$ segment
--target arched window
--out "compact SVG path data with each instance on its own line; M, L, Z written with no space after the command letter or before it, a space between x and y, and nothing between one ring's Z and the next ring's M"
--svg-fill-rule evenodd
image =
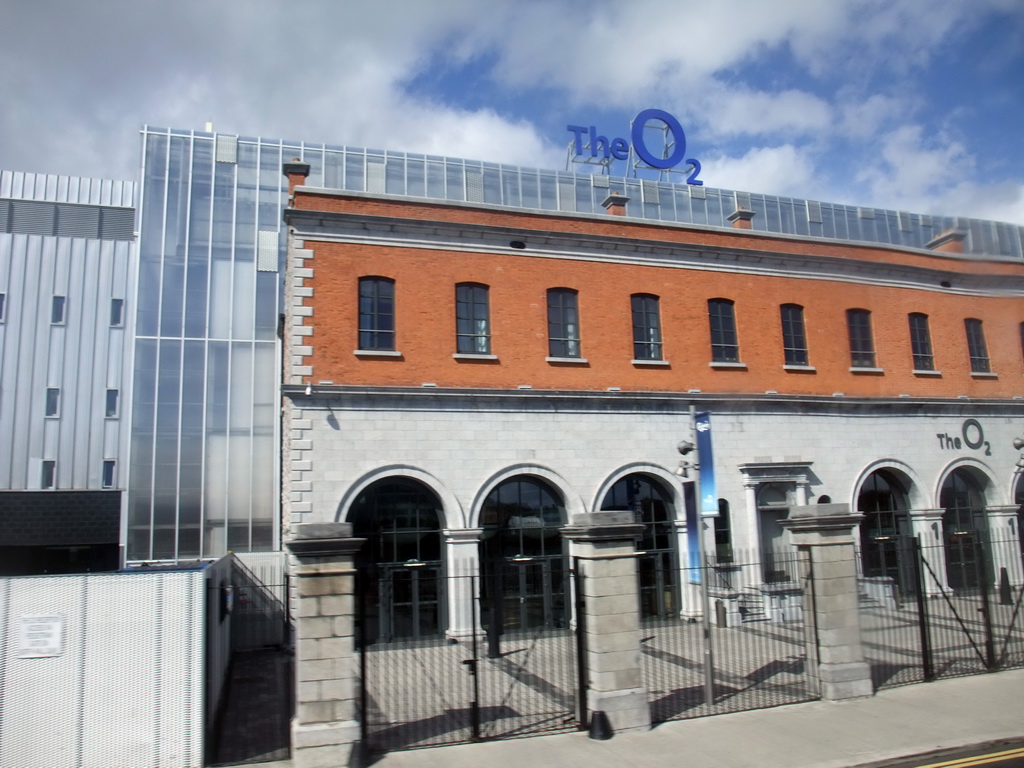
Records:
M851 362L851 368L872 368L876 367L876 361L870 311L863 309L850 309L846 311Z
M984 486L971 471L959 467L951 473L944 483L940 495L940 506L944 509L943 522L947 576L947 584L954 589L977 588L983 575L980 571L981 563L980 550L986 530Z
M560 529L564 524L565 509L557 493L544 482L535 478L523 477L505 481L489 493L482 506L480 524L483 529L483 538L487 541L498 541L498 547L492 547L488 554L506 559L518 557L543 557L560 556L562 552Z
M531 477L518 477L503 482L491 491L484 501L480 512L481 542L481 623L488 631L490 653L495 652L498 637L502 632L547 627L560 627L566 624L565 567L560 530L565 523L565 510L560 495L544 481Z
M783 304L780 308L781 323L782 327L785 365L794 366L807 366L809 362L804 320L803 307L796 304Z
M489 288L485 285L474 283L461 283L456 286L456 321L457 353L466 354L488 355L491 351L489 309Z
M387 478L374 483L360 493L352 505L348 516L355 537L367 539L356 560L359 566L358 597L361 602L360 612L366 619L365 631L368 642L385 641L400 638L416 638L438 634L444 629L444 587L441 558L441 504L433 492L418 481L407 478Z
M581 358L581 342L577 291L566 288L552 288L547 291L547 301L549 344L549 356L560 358Z
M909 561L905 563L907 544L905 537L910 533L907 512L909 506L907 493L901 481L889 470L877 470L867 477L861 487L857 500L857 510L864 515L860 528L861 555L863 576L870 578L891 578L907 593L912 585Z
M635 360L662 360L662 342L660 322L659 301L658 297L650 294L632 294L631 299L631 307L634 348L633 355Z
M712 355L712 362L739 362L738 339L736 327L734 304L732 300L721 298L717 298L708 300L708 306Z
M669 496L658 483L637 472L621 479L615 483L605 496L600 509L607 511L618 510L630 512L635 522L644 525L644 531L638 544L639 555L639 581L641 617L669 617L678 612L677 566L675 552L675 534Z

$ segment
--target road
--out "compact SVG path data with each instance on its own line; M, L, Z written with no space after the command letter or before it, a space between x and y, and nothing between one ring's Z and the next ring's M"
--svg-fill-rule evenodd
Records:
M871 768L970 768L974 766L998 766L998 768L1024 768L1024 741L1003 741L954 750L945 750L887 762L882 765L876 765Z

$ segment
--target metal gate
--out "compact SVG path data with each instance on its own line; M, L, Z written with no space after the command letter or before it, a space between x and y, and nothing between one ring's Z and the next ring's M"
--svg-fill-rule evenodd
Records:
M1024 666L1024 590L1020 583L1011 583L1011 573L1020 573L1022 554L1016 541L987 542L977 533L936 546L922 547L917 540L908 539L897 553L913 577L861 593L861 621L866 657L872 668L872 678L877 689L949 677L970 675L1005 668Z
M375 753L488 739L503 739L578 729L578 672L575 634L569 627L569 612L564 600L572 577L563 560L523 559L516 562L504 562L485 569L484 575L444 576L440 594L466 597L464 606L453 602L452 614L465 609L468 626L479 628L454 640L443 631L428 636L408 630L403 637L400 626L392 626L388 634L372 633L377 606L368 603L382 593L379 579L370 571L360 572L358 639L360 647L361 722L363 743Z
M685 591L684 612L670 619L651 617L641 622L642 672L650 697L652 722L659 722L775 706L815 699L805 668L806 654L803 614L812 599L803 576L806 557L802 552L774 552L771 565L772 581L766 581L763 564L750 558L680 570L675 581Z

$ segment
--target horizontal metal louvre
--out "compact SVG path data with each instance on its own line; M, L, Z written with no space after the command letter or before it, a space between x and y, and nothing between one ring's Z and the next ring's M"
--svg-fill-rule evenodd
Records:
M276 231L258 231L257 259L257 270L261 272L276 272L278 264L278 235Z
M101 211L99 238L110 240L130 240L134 239L135 215L135 210L131 208L121 208L103 207Z
M57 204L57 223L56 236L96 238L99 232L100 211L97 207L67 204Z
M857 212L859 218L864 219L875 219L875 210L871 208L858 207Z
M596 188L609 188L609 178L607 175L599 174L595 174L591 176L592 186Z
M736 192L735 197L736 207L750 210L752 206L750 193L742 192Z
M0 199L0 232L35 235L131 241L134 237L135 209L123 208L78 204L62 204L44 201Z
M12 200L11 205L11 231L15 233L50 236L54 235L54 221L56 209L55 204L46 202L22 200Z
M704 186L688 185L690 198L693 199L706 199L706 189Z

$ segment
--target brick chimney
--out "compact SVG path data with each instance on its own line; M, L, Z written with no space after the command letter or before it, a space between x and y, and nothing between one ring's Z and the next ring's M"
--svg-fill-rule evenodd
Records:
M925 247L934 251L950 253L964 253L964 244L966 236L966 232L956 228L952 228L942 233L927 243Z
M753 228L751 221L755 214L754 211L742 207L738 207L735 211L727 216L727 220L731 222L733 228L749 230Z
M297 158L295 158L290 161L283 163L283 174L288 178L289 194L292 194L296 186L303 185L310 172L310 165Z
M602 203L602 205L610 215L618 216L622 216L626 215L626 204L630 198L620 193L611 192L608 196Z

